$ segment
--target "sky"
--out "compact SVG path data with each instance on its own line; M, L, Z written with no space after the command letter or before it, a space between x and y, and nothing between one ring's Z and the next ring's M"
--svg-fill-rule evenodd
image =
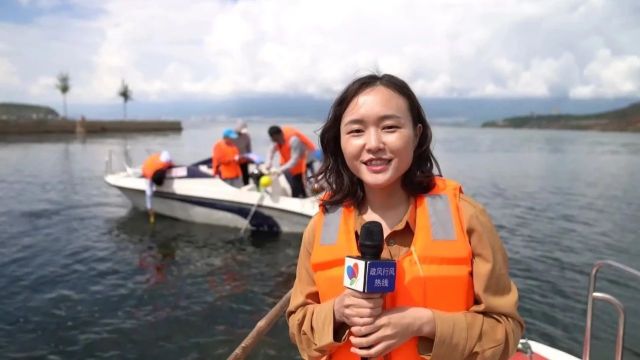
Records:
M121 101L116 94L123 79L131 87L134 100L150 102L214 101L244 97L299 96L331 100L352 78L372 72L392 73L406 80L421 98L544 98L561 97L576 99L640 97L640 0L448 0L411 1L345 0L304 1L291 0L216 1L206 0L0 0L0 101L59 104L61 96L55 87L56 75L67 72L71 79L70 104L106 104Z

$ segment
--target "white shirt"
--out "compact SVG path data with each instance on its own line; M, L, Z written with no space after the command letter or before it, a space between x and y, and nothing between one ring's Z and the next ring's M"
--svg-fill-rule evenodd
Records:
M153 192L155 191L156 187L152 180L150 179L145 179L147 183L146 182L145 195L145 202L147 210L153 209L152 208L152 200Z

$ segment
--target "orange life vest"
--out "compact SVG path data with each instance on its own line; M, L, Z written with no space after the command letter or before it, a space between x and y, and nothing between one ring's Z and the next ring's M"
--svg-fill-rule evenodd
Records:
M147 158L143 164L142 169L142 176L148 179L151 179L154 173L159 170L166 169L170 168L172 165L172 161L162 161L160 157L160 153L154 153Z
M239 149L232 143L228 145L223 138L215 144L212 150L212 168L214 175L218 175L223 179L231 179L239 177L242 175L241 169L238 162L234 159L239 153Z
M291 152L290 139L295 135L304 145L308 151L312 151L316 149L315 144L306 136L295 128L289 127L281 127L284 137L284 142L282 145L278 144L277 147L280 154L280 164L282 165L288 162L291 157ZM303 174L306 170L306 151L296 164L289 170L292 175Z
M395 291L384 296L384 309L408 306L419 306L444 311L455 312L468 310L474 303L474 295L472 276L472 253L468 237L463 224L459 204L461 186L453 181L436 177L436 186L428 194L418 196L414 199L416 212L416 229L410 250L396 260L397 266ZM355 208L345 207L323 210L319 215L311 258L311 264L321 303L334 298L343 293L344 260L345 256L359 256L355 236ZM392 351L386 358L402 360L409 359L419 359L417 344L417 338L412 338ZM349 351L351 344L348 340L330 355L330 359L359 359Z

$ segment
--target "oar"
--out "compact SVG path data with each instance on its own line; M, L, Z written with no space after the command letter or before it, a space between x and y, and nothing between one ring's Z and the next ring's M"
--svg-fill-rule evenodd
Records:
M291 290L289 290L267 314L256 324L254 328L242 342L226 360L237 360L244 359L249 354L256 344L262 338L281 316L287 308L291 295Z

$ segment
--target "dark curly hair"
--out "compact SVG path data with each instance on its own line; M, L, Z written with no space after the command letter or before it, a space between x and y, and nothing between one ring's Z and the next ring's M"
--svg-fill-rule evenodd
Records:
M322 206L340 206L344 204L360 206L364 199L364 187L362 181L353 174L347 165L342 151L340 137L340 127L343 115L353 99L369 88L377 86L383 86L401 96L407 101L414 129L421 125L423 129L419 137L413 156L412 163L401 179L402 188L412 196L427 193L435 186L434 173L434 167L441 174L439 165L431 150L432 132L418 99L406 82L395 76L388 74L379 75L371 74L356 79L349 84L336 99L332 105L327 119L320 132L320 143L324 156L324 161L316 176L320 183L322 183L327 194L322 201Z

